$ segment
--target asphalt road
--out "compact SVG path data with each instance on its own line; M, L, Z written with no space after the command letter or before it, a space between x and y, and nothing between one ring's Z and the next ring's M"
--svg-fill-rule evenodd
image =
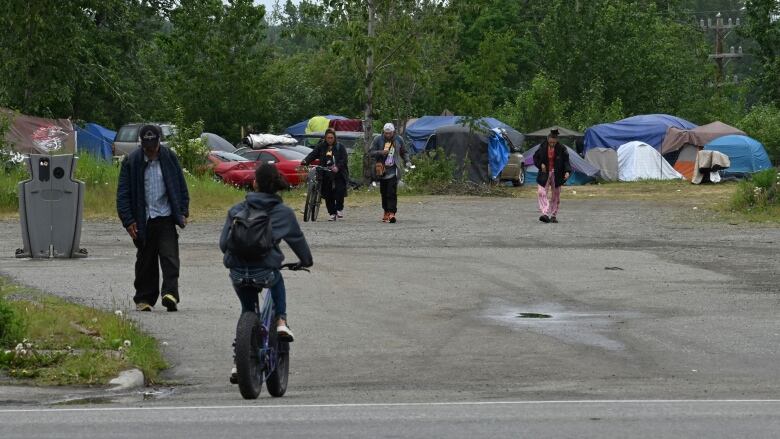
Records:
M399 438L422 437L463 438L487 437L494 438L627 438L677 439L682 437L731 438L773 438L780 429L780 401L588 401L570 402L548 401L436 404L317 405L150 407L144 408L92 408L25 410L0 410L0 420L4 438L130 438L134 437L207 438L223 437L348 438Z
M285 273L290 321L297 338L292 347L290 387L285 398L244 402L226 377L231 365L231 343L239 309L216 245L221 223L196 221L181 233L181 311L167 314L159 305L152 313L130 313L142 326L167 344L164 350L173 367L162 376L172 393L163 398L112 401L136 407L296 405L290 412L313 417L311 404L360 404L522 401L644 400L775 400L780 393L780 325L777 321L780 261L778 228L711 223L705 210L630 202L564 199L558 225L538 222L533 199L439 198L401 203L398 225L381 224L379 208L348 208L346 221L302 224L316 259L313 273ZM131 310L133 247L118 223L85 223L81 244L91 252L88 260L14 260L12 251L20 245L18 223L0 223L0 271L28 284L88 305L109 309ZM333 406L329 414L345 421L341 436L368 435L392 423L399 432L415 426L446 436L448 426L466 411L475 414L469 424L490 429L499 436L512 430L556 428L559 413L572 429L605 424L577 418L585 406L542 405L401 407L389 412L378 406ZM747 425L750 409L778 412L776 405L744 403L690 404L686 410L669 412L663 404L630 405L645 414L636 418L620 404L603 405L625 421L612 424L607 435L663 424L670 415L683 430L717 418L737 429ZM296 426L294 432L304 436L306 425L336 436L339 424L310 422ZM366 416L365 431L347 421L354 409ZM767 415L754 426L757 436L779 418ZM432 419L401 421L419 409ZM383 420L378 413L398 414L396 421ZM186 416L170 412L174 425ZM234 416L216 408L213 416ZM524 318L542 313L550 318ZM291 427L283 422L267 426Z

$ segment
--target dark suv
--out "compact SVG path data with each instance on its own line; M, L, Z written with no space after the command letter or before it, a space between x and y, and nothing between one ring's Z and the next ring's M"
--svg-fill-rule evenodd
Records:
M112 145L112 154L115 156L123 156L129 154L140 146L140 141L139 132L141 127L148 123L131 123L122 126L117 132L116 136ZM167 146L167 139L176 134L176 127L170 123L150 123L161 126L163 136L161 143Z

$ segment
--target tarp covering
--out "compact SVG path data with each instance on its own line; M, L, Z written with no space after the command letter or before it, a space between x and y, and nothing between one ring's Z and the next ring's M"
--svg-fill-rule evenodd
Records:
M585 156L585 160L599 169L599 174L601 180L608 181L618 181L619 176L618 167L617 153L614 149L608 148L594 148L588 151Z
M688 144L681 149L677 158L673 166L675 170L682 174L685 179L691 181L694 175L695 164L700 147Z
M333 119L329 121L329 127L337 131L363 132L363 121L359 119Z
M510 150L505 139L500 129L497 128L492 130L489 137L488 150L488 158L489 170L492 180L497 180L499 176L509 161Z
M721 181L721 177L719 171L724 170L730 167L730 159L724 154L718 151L706 150L702 150L698 152L694 167L694 172L692 180L692 184L700 184L707 181L717 183Z
M285 129L285 133L295 136L300 136L306 134L306 128L310 120L311 119L307 119L290 126ZM345 117L337 115L328 115L322 116L329 120L347 119ZM324 131L325 127L321 130Z
M489 138L488 134L471 130L467 127L459 125L439 126L434 132L435 136L430 136L425 148L427 150L434 150L441 147L447 156L451 156L455 160L456 166L455 178L460 179L464 172L470 181L478 183L490 183L489 162L489 154L488 150Z
M106 160L112 160L112 144L116 136L116 132L94 123L87 123L83 128L79 127L76 128L77 136L77 149L79 153L86 152L96 157Z
M468 125L469 118L462 116L423 116L412 124L407 126L405 135L411 142L412 148L414 152L422 151L425 147L428 137L432 135L437 128L452 125L465 125L468 129ZM489 129L496 128L512 129L510 126L494 118L482 118L473 121L476 127L480 127Z
M653 114L630 117L616 122L596 125L586 130L584 140L586 153L589 149L597 147L607 147L615 149L628 142L635 141L640 141L660 150L662 144L668 128L675 127L685 130L694 129L696 125L683 119L663 114Z
M677 150L688 144L702 147L711 141L720 137L731 134L740 135L746 135L743 131L719 121L716 121L709 124L703 125L690 130L686 130L671 126L667 130L660 152L664 155Z
M223 138L217 135L212 133L205 132L201 134L201 138L205 144L209 147L210 150L215 151L233 152L237 149L230 142Z
M556 126L550 126L552 127L545 128L526 134L526 137L533 138L546 138L549 134L552 129L557 129L559 132L559 138L580 138L584 137L584 133L572 130L564 127Z
M761 143L754 139L747 136L737 135L728 135L717 139L705 145L704 149L718 151L728 156L730 160L730 167L723 173L727 175L738 175L754 173L771 167L771 162L766 151Z
M564 145L567 149L573 174L566 183L566 185L582 185L592 181L599 176L599 169L581 157L570 147ZM540 146L540 143L522 154L524 158L523 162L526 168L526 182L534 182L538 173L538 169L534 166L533 157Z
M18 114L8 109L0 109L1 115L10 119L10 126L5 136L6 143L10 144L14 151L24 154L47 154L52 151L61 154L74 154L76 149L76 134L70 119L48 119Z
M250 134L244 139L244 143L254 149L258 149L266 147L270 145L281 144L292 145L297 144L297 140L288 135L258 134Z
M619 181L656 180L662 180L681 179L684 177L670 165L656 149L646 143L637 141L632 141L620 146L617 151L618 160L619 176Z
M330 120L322 116L315 116L315 117L310 118L305 130L305 133L319 132L324 131L329 127Z

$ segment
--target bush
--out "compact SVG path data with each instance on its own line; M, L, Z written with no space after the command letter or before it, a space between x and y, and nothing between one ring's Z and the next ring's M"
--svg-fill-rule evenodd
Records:
M2 296L0 296L0 347L10 347L22 339L24 326L22 320L8 304Z
M176 110L175 126L176 124L178 132L169 140L169 146L177 155L183 169L194 174L202 174L206 168L205 167L209 150L200 137L203 131L204 124L202 120L198 120L192 124L186 124L184 114L182 109L179 106Z
M415 190L425 190L434 191L453 183L456 166L455 160L451 156L447 156L442 148L437 148L435 151L422 153L413 157L412 161L416 167L405 174L404 179L405 183L411 188Z
M747 211L762 210L775 205L780 205L780 173L773 169L768 169L752 175L752 180L743 181L739 185L737 191L732 198L731 206L733 210L740 211Z
M777 164L780 163L780 108L772 105L759 105L752 108L748 114L736 125L750 136L761 142L765 147L773 163Z

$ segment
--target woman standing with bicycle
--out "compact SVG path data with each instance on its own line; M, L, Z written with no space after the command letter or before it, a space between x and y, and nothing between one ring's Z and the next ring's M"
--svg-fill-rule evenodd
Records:
M245 201L237 204L230 209L220 237L220 248L224 254L223 263L230 271L230 278L241 303L242 312L253 312L256 308L260 291L267 286L270 290L277 316L277 333L282 341L293 341L293 335L286 322L286 290L280 270L284 257L279 247L280 240L284 240L299 259L301 267L309 267L314 263L311 252L292 209L286 206L277 192L287 186L274 165L264 163L256 168L254 187L255 191L247 194ZM252 258L233 253L231 239L231 229L239 218L259 216L257 212L264 212L270 221L271 247L264 253L262 248L258 252L258 258Z
M330 216L329 221L335 221L343 218L344 200L347 192L348 174L348 156L345 148L337 139L335 130L331 128L326 130L324 139L318 143L310 154L301 161L301 165L306 166L315 160L319 160L319 165L328 168L332 172L325 172L322 178L322 184L321 188L322 196L325 200L327 209Z

